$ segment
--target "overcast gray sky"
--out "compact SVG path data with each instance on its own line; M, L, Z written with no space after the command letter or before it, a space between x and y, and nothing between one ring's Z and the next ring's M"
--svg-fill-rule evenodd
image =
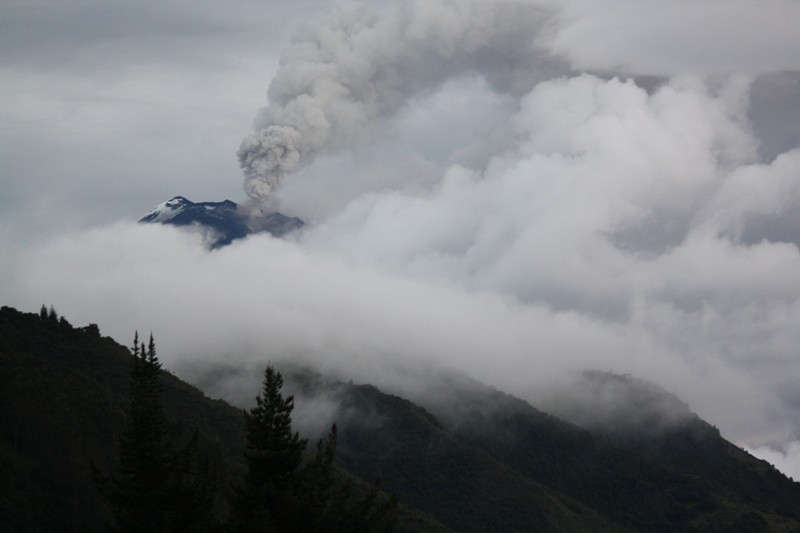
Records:
M675 392L727 436L800 479L800 40L800 4L791 0L572 0L561 2L434 0L335 3L329 0L194 2L0 1L0 276L0 303L31 311L51 303L77 325L91 322L124 343L134 329L154 330L167 366L295 358L412 394L419 368L450 367L533 401L568 371L589 368L635 374ZM309 223L306 232L287 243L261 235L210 254L191 233L131 223L152 207L178 193L196 201L255 199Z

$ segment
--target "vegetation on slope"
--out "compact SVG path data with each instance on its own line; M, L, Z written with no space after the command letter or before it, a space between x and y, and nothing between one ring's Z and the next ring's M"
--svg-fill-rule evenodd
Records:
M452 381L439 402L427 401L428 409L370 386L330 382L309 372L294 380L310 394L317 392L339 401L336 459L353 475L372 481L376 479L400 500L397 531L800 531L800 485L722 439L716 430L695 416L682 416L666 425L608 424L582 428L544 413L518 399L475 383ZM129 419L128 404L132 354L91 325L76 329L53 312L27 314L5 307L0 310L0 520L8 531L105 531L113 520L111 510L93 477L92 464L107 477L119 471L119 440ZM198 454L208 459L216 481L214 512L221 523L230 515L230 487L241 484L247 471L245 426L242 411L217 400L206 399L200 391L161 370L165 432L174 442L183 443L196 431ZM351 476L356 498L370 491L369 485ZM612 381L618 377L594 376Z

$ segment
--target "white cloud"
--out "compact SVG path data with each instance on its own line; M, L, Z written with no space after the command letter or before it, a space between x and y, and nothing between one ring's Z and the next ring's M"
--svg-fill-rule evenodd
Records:
M587 0L570 0L559 4L564 7L561 24L553 35L551 43L555 50L572 60L576 68L609 71L621 70L641 74L668 76L687 74L715 74L735 72L753 74L800 69L800 59L794 51L800 47L800 41L795 26L800 17L800 5L790 0L706 0L702 1L680 0L668 2L660 0L613 0L602 2Z
M753 448L745 447L745 450L755 456L768 462L785 474L795 480L800 480L800 442L794 440L783 450L774 448L766 445Z

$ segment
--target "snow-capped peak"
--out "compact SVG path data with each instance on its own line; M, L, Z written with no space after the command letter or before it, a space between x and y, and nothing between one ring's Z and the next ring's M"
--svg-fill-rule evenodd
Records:
M176 196L158 205L142 217L138 222L149 223L158 223L192 228L206 234L210 248L217 248L229 244L234 240L243 238L252 233L267 232L276 237L281 237L300 228L305 224L299 218L287 216L277 212L262 213L257 218L241 210L237 204L229 200L218 202L192 202L181 196Z
M156 206L142 217L139 221L146 222L151 222L164 223L170 220L179 214L185 208L194 204L190 201L182 196L176 196Z

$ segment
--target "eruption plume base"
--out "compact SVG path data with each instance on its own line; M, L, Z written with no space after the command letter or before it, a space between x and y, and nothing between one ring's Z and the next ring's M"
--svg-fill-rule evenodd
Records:
M284 173L294 171L298 166L301 159L300 151L296 148L299 132L291 127L273 125L265 129L253 133L243 140L237 153L241 167L244 171L246 177L244 187L246 194L252 199L263 202L281 184Z

